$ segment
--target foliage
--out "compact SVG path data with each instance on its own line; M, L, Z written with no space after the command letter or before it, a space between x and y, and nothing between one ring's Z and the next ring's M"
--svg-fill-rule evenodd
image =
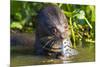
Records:
M82 45L84 47L86 42L89 42L94 43L95 37L95 6L91 5L76 5L66 4L68 5L63 4L61 5L59 4L66 16L69 18L69 23L70 27L69 25L72 34L71 35L74 47L73 45L74 49L79 43L81 40L83 42Z
M62 10L66 16L66 18L67 16L69 20L68 24L69 22L69 30L70 30L72 34L71 35L71 39L74 47L75 47L80 44L78 43L81 41L83 42L81 46L86 46L84 44L86 43L84 42L89 42L94 43L95 41L95 6L93 5L83 5L67 4L62 4L56 3L58 4L50 3L43 3L29 2L15 1L11 1L11 24L10 22L11 26L11 29L17 30L21 30L23 32L31 32L35 30L36 17L38 13L38 11L39 11L44 7L50 4L53 4L59 6Z

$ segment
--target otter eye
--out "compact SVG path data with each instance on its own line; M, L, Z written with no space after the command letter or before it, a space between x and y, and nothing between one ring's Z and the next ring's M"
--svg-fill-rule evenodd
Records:
M53 28L52 32L55 33L57 32L57 29L55 28Z

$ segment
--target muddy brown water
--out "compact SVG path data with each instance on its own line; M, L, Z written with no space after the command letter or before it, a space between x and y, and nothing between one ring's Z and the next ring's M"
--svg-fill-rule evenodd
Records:
M10 60L11 58L10 63L11 67L21 66L36 65L52 64L65 64L70 63L85 62L91 62L95 61L95 47L93 43L88 43L85 45L92 45L90 47L82 48L79 47L75 50L78 50L79 54L76 56L69 57L66 61L61 60L52 58L47 56L40 56L34 55L34 48L31 46L33 46L32 43L30 47L30 44L28 48L27 42L23 47L23 45L19 46L11 46L11 56ZM34 43L34 39L30 39L33 41ZM25 34L24 34L25 36L27 35ZM17 38L19 36L18 34Z

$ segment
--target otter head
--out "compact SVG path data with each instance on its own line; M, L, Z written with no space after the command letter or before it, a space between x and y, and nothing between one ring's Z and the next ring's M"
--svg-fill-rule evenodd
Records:
M41 11L38 16L39 24L43 30L42 31L49 36L54 36L59 39L63 39L67 37L68 33L68 23L67 19L59 7L54 6L50 6L48 7L44 8L46 9L41 10Z

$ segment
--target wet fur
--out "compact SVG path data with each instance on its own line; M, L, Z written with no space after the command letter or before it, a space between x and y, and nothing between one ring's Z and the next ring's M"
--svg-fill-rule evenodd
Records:
M59 41L63 40L60 38L60 36L67 37L67 31L65 31L65 27L69 28L68 27L68 24L67 19L59 7L55 6L50 6L46 7L40 11L37 17L37 21L36 34L35 46L36 54L41 55L48 53L49 52L45 50L46 46L48 48L52 48L52 47L54 44L61 45L60 44L60 41L59 44L57 44L57 41ZM53 38L49 39L48 38L49 36ZM55 29L57 30L54 30Z

